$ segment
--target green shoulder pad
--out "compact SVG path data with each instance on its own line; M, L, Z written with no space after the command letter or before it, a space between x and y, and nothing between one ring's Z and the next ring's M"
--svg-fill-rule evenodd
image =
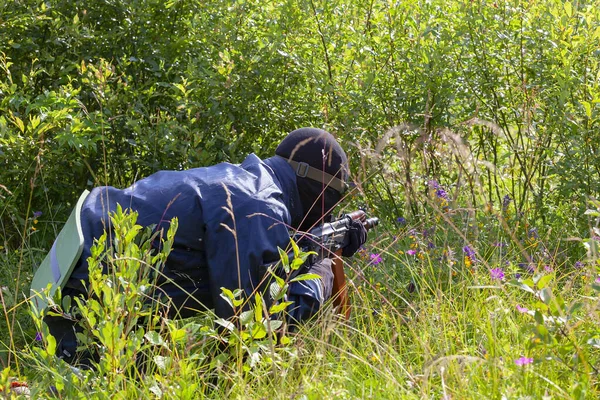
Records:
M90 192L86 189L81 195L76 205L64 226L55 240L51 249L37 270L32 281L30 289L31 301L32 306L38 315L48 306L47 297L52 297L55 293L58 287L62 288L68 279L83 250L84 240L81 224L81 209L84 201Z

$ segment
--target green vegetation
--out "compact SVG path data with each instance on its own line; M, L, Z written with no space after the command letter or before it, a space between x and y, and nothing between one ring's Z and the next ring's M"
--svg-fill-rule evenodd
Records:
M600 2L411 0L402 2L343 0L262 1L104 0L17 0L0 3L0 306L0 386L6 386L10 376L28 380L35 397L213 398L571 398L600 398L600 293L598 252L600 205L595 201L600 183ZM96 307L88 316L112 315L103 334L126 341L107 347L101 371L76 373L52 356L52 342L31 319L25 297L34 270L45 255L82 190L99 185L125 186L160 169L185 169L225 161L238 162L250 151L266 158L287 132L302 126L323 127L336 135L348 151L359 195L343 204L344 211L362 205L383 220L362 254L347 265L353 308L351 321L339 321L330 311L295 335L274 344L271 335L253 335L260 317L247 323L226 348L210 314L186 321L151 320L148 331L132 329L130 316L119 316L106 304ZM149 261L142 245L129 255ZM119 298L124 307L137 299ZM125 228L135 223L123 215Z

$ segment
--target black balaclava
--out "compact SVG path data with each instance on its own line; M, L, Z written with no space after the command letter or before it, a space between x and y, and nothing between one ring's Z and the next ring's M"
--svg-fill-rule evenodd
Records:
M306 163L312 167L331 175L345 182L348 176L347 167L347 156L333 135L323 130L315 128L300 128L290 133L280 144L275 151L276 155L280 156L289 160ZM331 187L326 187L326 184L306 177L297 176L297 186L303 210L304 221L293 221L292 225L302 230L306 231L326 219L332 211L336 204L340 201L342 194Z

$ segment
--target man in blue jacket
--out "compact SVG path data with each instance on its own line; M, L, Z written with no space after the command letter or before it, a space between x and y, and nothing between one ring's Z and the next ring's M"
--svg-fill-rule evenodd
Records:
M266 265L279 260L278 248L288 248L291 230L307 231L328 218L345 191L348 174L346 154L331 134L323 130L312 128L303 128L291 132L277 147L275 156L262 160L252 153L239 165L224 163L209 167L180 171L161 171L137 182L129 188L99 187L90 193L82 207L81 222L85 242L83 252L63 290L63 295L83 294L88 277L87 259L94 240L110 229L109 213L115 210L117 205L139 212L137 223L143 226L155 225L166 230L173 217L178 217L179 223L172 250L158 279L159 290L169 299L169 314L173 317L189 317L201 310L213 309L220 318L230 318L234 311L220 296L222 287L233 290L241 287L246 297L250 296L262 281ZM291 283L287 300L293 302L288 317L300 323L314 315L331 295L333 280L330 258L324 258L305 268L318 275L320 279ZM46 317L49 329L58 342L58 353L68 360L74 356L76 347L73 323L56 317ZM344 256L352 256L366 240L366 230L359 221L352 226L349 245L343 251ZM230 231L235 228L236 236Z

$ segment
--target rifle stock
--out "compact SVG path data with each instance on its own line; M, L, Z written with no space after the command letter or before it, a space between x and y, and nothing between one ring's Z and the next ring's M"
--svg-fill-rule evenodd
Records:
M339 313L343 315L347 320L350 318L351 310L350 302L342 257L341 258L343 247L335 251L335 255L332 259L333 284L332 295L334 307L337 307ZM354 220L362 221L366 229L369 230L378 224L379 220L376 218L366 218L366 213L361 210L357 210L347 215Z
M350 301L349 299L343 262L341 257L342 249L335 252L335 257L332 258L332 271L334 276L332 294L334 308L337 307L339 313L345 316L347 320L350 318L351 309L350 308Z
M321 255L332 259L332 272L334 277L332 291L332 298L333 304L347 320L350 316L350 304L342 256L343 249L349 244L349 239L348 234L351 224L351 220L361 221L363 225L368 231L379 223L379 218L367 218L366 213L362 210L358 210L343 216L339 219L332 222L323 224L315 228L300 238L303 248L314 251Z

